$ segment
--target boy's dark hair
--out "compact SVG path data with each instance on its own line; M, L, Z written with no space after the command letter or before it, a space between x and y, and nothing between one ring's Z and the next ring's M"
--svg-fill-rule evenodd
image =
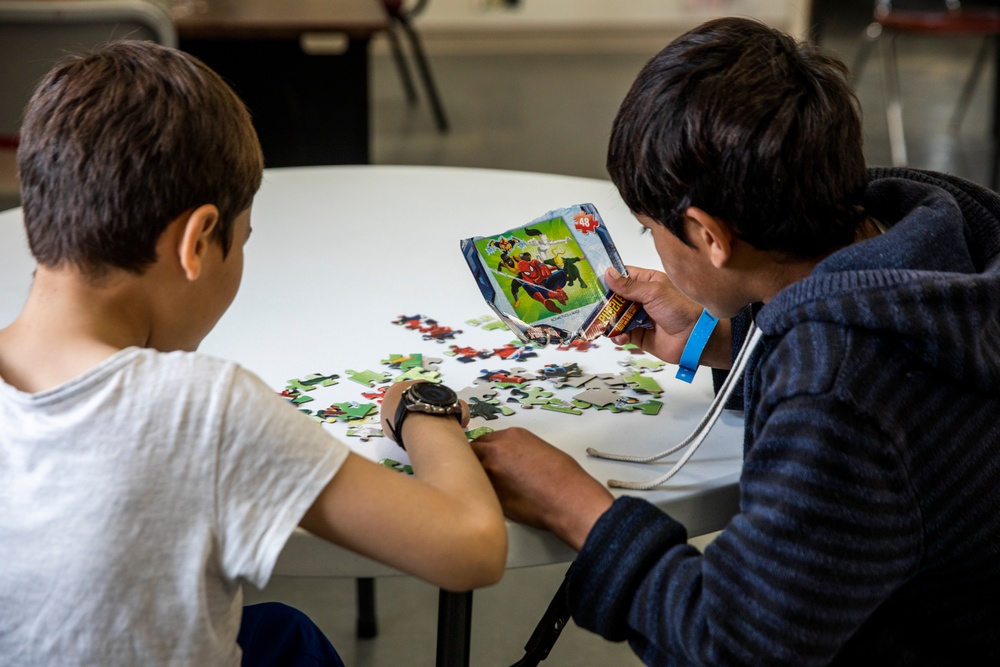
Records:
M645 65L623 102L613 124L607 159L608 173L631 210L661 223L687 244L683 213L690 205L698 207L730 224L739 237L760 250L777 251L793 257L817 257L852 242L865 213L859 204L868 179L862 149L862 132L857 100L847 82L847 68L835 58L754 20L726 17L706 23L675 40Z
M55 66L38 85L25 112L18 153L24 219L31 251L40 264L52 267L72 264L95 278L116 267L139 275L156 260L157 241L172 219L203 204L215 204L221 213L216 235L225 253L231 248L234 217L250 206L261 181L263 162L260 146L245 106L220 77L191 55L148 42L128 40L108 44L88 54L71 57Z

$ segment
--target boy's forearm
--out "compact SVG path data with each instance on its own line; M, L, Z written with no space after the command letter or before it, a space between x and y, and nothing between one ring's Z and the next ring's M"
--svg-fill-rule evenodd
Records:
M448 493L461 494L468 503L482 503L490 508L499 508L498 501L490 483L478 460L469 445L463 429L456 420L449 416L445 417L411 412L403 424L403 436L411 462L417 477L420 481Z
M462 551L472 578L500 579L506 564L507 533L502 509L487 475L470 447L463 428L453 418L411 413L403 424L403 437L417 481L440 493L442 502L438 505L436 521L446 535L455 540L456 549ZM475 550L481 550L481 561L475 557Z

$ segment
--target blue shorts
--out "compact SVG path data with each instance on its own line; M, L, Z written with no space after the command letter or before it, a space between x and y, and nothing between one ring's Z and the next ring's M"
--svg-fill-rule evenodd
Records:
M336 651L320 629L303 612L277 601L244 606L241 625L237 640L243 652L242 667L345 667Z

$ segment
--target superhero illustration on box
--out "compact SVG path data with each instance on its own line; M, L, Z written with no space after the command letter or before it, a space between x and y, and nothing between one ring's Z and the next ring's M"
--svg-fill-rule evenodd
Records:
M622 300L607 290L602 278L606 268L613 266L624 273L624 266L596 209L589 203L550 212L528 224L491 236L479 236L461 241L462 251L486 300L494 310L522 340L537 342L564 342L582 337L588 340L634 322L645 323L645 314L637 307Z

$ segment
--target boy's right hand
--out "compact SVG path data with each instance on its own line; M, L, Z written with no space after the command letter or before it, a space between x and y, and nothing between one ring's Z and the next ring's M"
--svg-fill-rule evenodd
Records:
M702 307L681 293L673 284L665 273L650 269L628 266L628 277L623 276L612 267L606 271L606 280L610 289L624 298L642 305L653 324L652 328L635 328L630 332L612 338L616 344L631 343L669 363L678 363L687 339L702 311Z
M615 500L606 487L584 470L574 458L526 430L514 427L488 433L472 441L471 445L492 483L506 515L511 519L530 526L551 531L576 550L581 549L594 524Z
M702 313L703 307L680 292L663 271L627 266L628 277L623 276L613 268L608 269L605 277L609 288L624 298L642 305L653 324L652 328L635 328L631 332L614 337L613 341L617 344L631 343L665 361L674 364L678 364L685 345L695 324ZM702 363L718 368L728 368L731 363L728 322L720 322L709 343L702 358Z

